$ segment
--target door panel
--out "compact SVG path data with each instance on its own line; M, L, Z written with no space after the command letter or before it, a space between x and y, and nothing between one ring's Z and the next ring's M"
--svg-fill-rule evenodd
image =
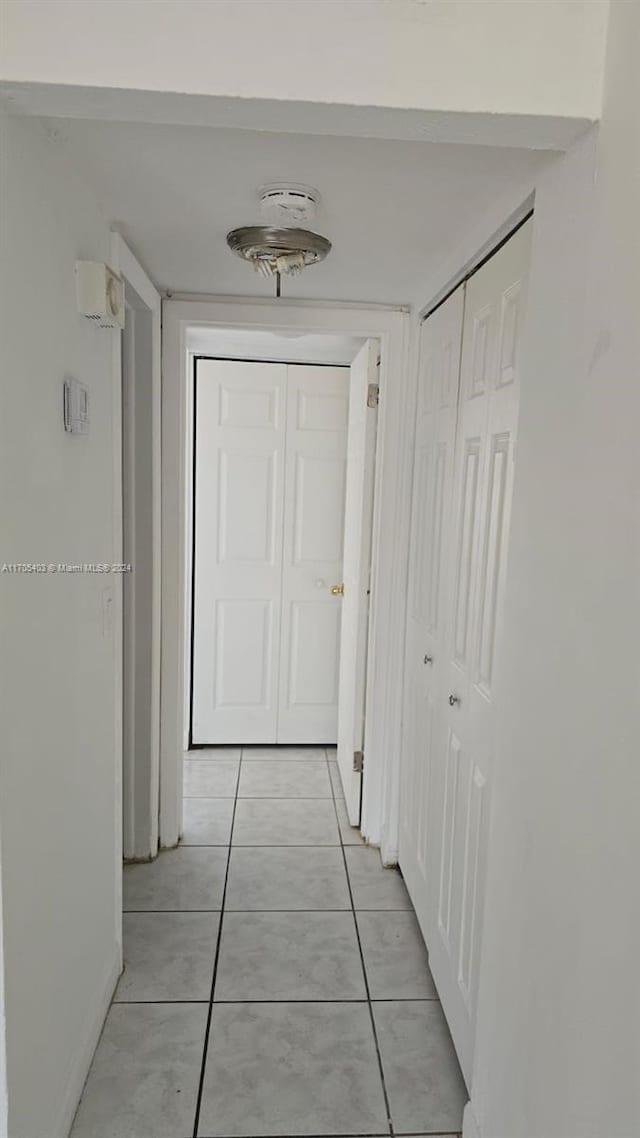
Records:
M428 806L431 796L433 753L441 746L442 722L440 708L446 668L444 634L445 605L450 556L451 494L464 297L464 288L460 288L422 325L417 402L412 507L406 671L407 708L405 718L401 796L400 860L425 936L432 916L427 905L431 893L437 899L437 889L430 880L429 856L431 849Z
M364 749L364 729L368 642L369 599L371 580L371 561L375 449L378 405L368 399L369 385L378 383L378 342L370 340L363 345L351 364L348 430L348 462L345 508L342 618L340 632L339 710L337 759L349 818L352 825L359 825L362 783L362 773L354 768L354 754Z
M453 526L446 620L444 686L439 696L440 744L435 745L429 811L429 862L432 877L440 881L436 922L428 921L430 964L466 1080L471 1080L488 827L492 786L502 598L505 578L519 384L519 355L531 227L528 222L467 282L460 376L460 391L452 501Z
M349 368L289 364L287 386L286 466L284 492L284 546L283 551L281 649L277 740L281 743L335 744L337 736L340 619L341 599L330 592L333 585L342 583L346 465L346 448L349 395Z
M266 708L270 689L273 630L272 606L270 602L259 600L225 600L216 602L214 639L215 647L215 686L214 707L219 710L240 707Z
M340 612L338 605L327 605L323 597L323 601L294 601L291 607L291 648L289 666L289 706L297 708L311 706L321 708L334 707L338 697L338 683Z
M194 632L192 737L195 743L276 743L280 637L286 365L200 359L196 370Z
M265 565L272 564L275 556L275 495L277 474L274 453L256 454L232 452L222 449L219 453L219 545L220 564L249 562Z
M298 452L295 457L295 474L294 563L296 567L304 567L319 562L323 564L342 564L343 550L344 505L345 491L346 458L333 454L311 455Z
M472 1068L487 840L493 773L493 754L500 675L499 664L501 612L505 578L518 404L519 364L531 227L529 222L423 324L416 429L407 618L406 702L401 795L400 863L429 949L430 964L465 1077L469 1083Z

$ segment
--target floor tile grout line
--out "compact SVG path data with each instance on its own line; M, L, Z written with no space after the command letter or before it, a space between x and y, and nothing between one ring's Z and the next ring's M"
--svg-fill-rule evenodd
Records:
M396 1131L395 1138L462 1138L460 1131ZM340 1138L390 1138L387 1130L377 1132L352 1132L347 1135L341 1135ZM271 1135L259 1136L259 1138L331 1138L331 1135L324 1134L306 1135L289 1135ZM213 1136L201 1135L200 1138L237 1138L237 1136Z
M390 1137L394 1138L394 1128L391 1113L389 1096L387 1090L381 1053L373 1011L369 984L356 913L353 893L346 855L338 813L335 793L331 779L328 756L325 748L325 756L327 764L327 770L331 784L335 816L340 838L340 842L350 898L357 941L363 973L367 1002L381 1081Z
M204 800L209 801L214 800L230 802L238 801L277 801L300 802L327 802L332 801L332 795L325 794L321 795L288 795L283 793L275 795L249 795L243 794L235 796L231 795L217 794L189 795L183 794L183 799L191 801L194 800Z
M388 1131L370 1132L352 1132L348 1134L341 1134L339 1138L389 1138ZM293 1135L289 1134L285 1135L269 1135L259 1136L259 1138L333 1138L328 1134L301 1135L303 1134ZM446 1133L441 1133L432 1132L431 1138L458 1138L456 1132ZM422 1132L422 1134L413 1134L402 1135L401 1138L430 1138L429 1132ZM203 1135L199 1138L209 1138L209 1136ZM222 1138L228 1138L228 1136L222 1136Z
M282 843L268 844L262 843L234 843L234 848L255 849L265 848L282 849L340 849L341 842L329 843ZM318 800L305 800L308 801L320 801ZM287 800L291 802L296 800ZM327 802L332 800L323 800Z
M312 909L292 908L271 908L237 909L229 906L225 906L225 912L246 915L264 913L290 913L294 914L315 913L323 914L352 912L352 905L341 908L316 908ZM207 915L223 913L221 909L137 909L133 910L123 910L123 916L136 915L175 915L179 914L196 915ZM358 908L355 913L372 913L385 914L410 912L411 910L383 908L372 909Z
M365 1004L369 1002L366 996L354 997L334 997L328 998L324 997L270 998L226 999L214 999L213 1006L230 1005L245 1005L266 1004L270 1005L291 1004ZM143 999L129 1000L123 999L113 1000L111 1004L126 1005L162 1005L185 1004L208 1005L210 997L206 996L201 999L187 998ZM382 997L372 999L371 1004L388 1003L439 1003L438 997Z
M342 907L320 908L307 909L303 908L268 908L236 909L229 906L225 906L225 912L245 914L266 913L343 913L352 911L352 905ZM221 913L222 909L138 909L134 910L123 910L123 915L164 914L176 914L180 913L193 914L202 914ZM371 913L406 913L411 911L406 909L376 908L371 909L357 908L356 913L362 912Z
M214 1001L215 986L220 955L223 929L225 906L233 844L233 834L238 798L238 792L242 768L243 748L241 748L237 774L236 787L232 817L226 869L221 902L220 917L213 965L213 969L204 1039L200 1074L196 1102L193 1130L193 1138L197 1138L203 1091L209 1040L211 1029Z

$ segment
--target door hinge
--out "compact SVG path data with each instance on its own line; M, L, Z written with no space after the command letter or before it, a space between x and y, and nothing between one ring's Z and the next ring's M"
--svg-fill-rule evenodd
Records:
M368 386L367 399L367 406L370 408L376 408L379 404L380 392L379 385L371 382Z
M364 755L363 751L355 751L353 757L353 771L357 773L362 773L364 765Z

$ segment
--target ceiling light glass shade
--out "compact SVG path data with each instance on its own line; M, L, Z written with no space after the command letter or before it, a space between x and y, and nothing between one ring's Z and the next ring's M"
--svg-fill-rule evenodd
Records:
M285 275L298 275L305 267L322 261L331 250L331 243L324 237L307 230L292 228L281 228L265 226L251 226L231 230L227 236L227 243L230 249L240 257L252 264L255 271L264 276Z

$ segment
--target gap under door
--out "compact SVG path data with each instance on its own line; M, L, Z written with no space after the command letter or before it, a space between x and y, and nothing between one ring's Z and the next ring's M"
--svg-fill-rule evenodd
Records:
M192 711L191 744L258 743L336 744L337 734L341 596L334 590L342 584L349 384L349 367L196 358L195 365L194 552Z

